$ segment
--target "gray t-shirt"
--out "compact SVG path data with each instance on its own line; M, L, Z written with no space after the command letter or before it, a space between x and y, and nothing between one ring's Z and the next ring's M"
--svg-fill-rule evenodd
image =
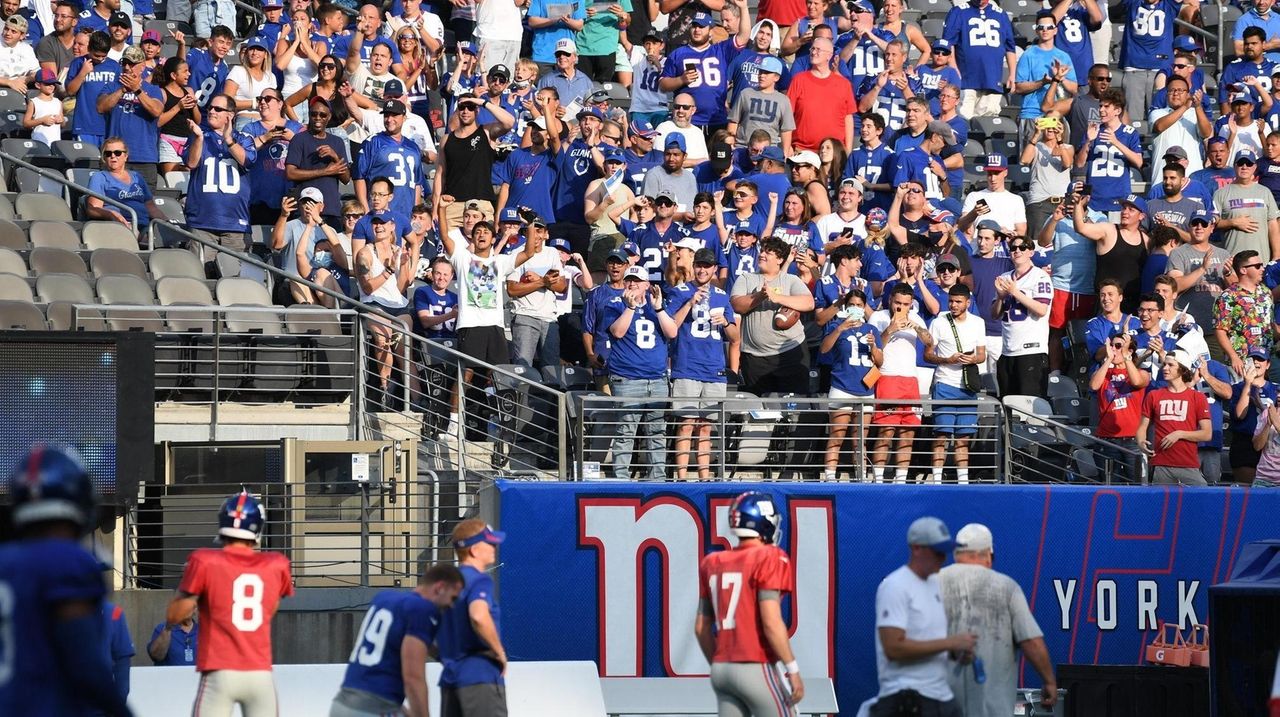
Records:
M1214 211L1219 217L1231 219L1250 217L1256 221L1257 229L1251 233L1238 229L1228 229L1223 232L1225 248L1232 257L1244 250L1254 250L1264 257L1270 256L1268 221L1279 216L1274 198L1270 190L1257 183L1243 185L1233 182L1217 190L1213 196Z
M681 170L679 174L670 174L660 165L649 170L645 176L642 194L648 197L657 197L659 193L665 190L671 192L677 204L677 211L684 212L692 211L694 200L697 194L697 182L691 169L686 168Z
M780 144L782 132L794 131L795 124L792 106L786 94L776 91L765 93L756 89L749 88L741 92L729 115L729 121L737 123L736 141L739 146L746 146L751 135L756 129L762 129L768 132L773 144Z
M1185 309L1201 327L1213 326L1213 309L1215 300L1227 286L1224 270L1231 256L1225 249L1208 244L1209 251L1201 252L1191 245L1182 245L1170 252L1166 272L1179 271L1183 276L1195 273L1207 260L1208 265L1199 282L1178 295L1174 305L1179 309Z
M67 47L52 33L43 37L36 47L35 52L37 60L42 63L51 62L55 64L55 73L59 73L68 66L74 57L72 49Z
M983 661L987 679L984 684L975 683L971 666L948 670L949 684L965 715L989 716L1013 714L1018 678L1018 643L1044 635L1030 612L1023 590L1010 577L980 565L953 564L942 568L939 577L940 589L947 618L948 634L972 632L978 635L976 653Z
M757 309L742 315L741 332L741 351L756 356L770 356L790 350L802 344L805 338L803 322L798 321L790 328L784 331L777 330L773 324L775 310L781 307L771 300L766 300ZM778 287L781 295L798 296L810 294L805 284L798 277L784 272L768 282L769 288ZM732 288L731 297L749 295L759 290L766 283L762 274L743 274L736 279Z
M1189 229L1189 222L1192 215L1196 210L1205 209L1202 203L1183 195L1178 201L1172 202L1165 198L1149 200L1147 226L1148 231L1156 225L1155 218L1160 217L1170 224L1175 226L1185 231Z

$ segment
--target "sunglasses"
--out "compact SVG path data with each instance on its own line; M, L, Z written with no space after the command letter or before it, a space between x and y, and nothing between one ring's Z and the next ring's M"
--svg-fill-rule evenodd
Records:
M1033 249L1029 246L1024 244L1017 244L1010 247L1010 252L1023 251L1030 251Z
M1172 65L1174 69L1187 69L1193 66L1185 63L1176 63Z
M1109 76L1095 76L1090 78L1090 81L1105 82L1111 82L1113 77Z
M397 39L401 41L411 40L415 40L418 38L414 35L400 35Z
M622 142L622 137L619 135L603 135L603 138L611 141L618 142Z
M733 196L736 198L750 198L752 195L748 193L744 192L735 192Z
M333 63L321 63L318 67L323 70L337 70L337 65Z
M234 111L224 107L214 106L210 106L208 109L209 112L227 112L229 113Z
M282 99L277 97L271 96L262 96L255 99L258 104L274 101L279 101Z
M1035 28L1038 31L1049 31L1055 29L1056 25L1036 25Z
M958 272L959 268L949 265L945 265L947 266L938 267L937 270L939 273L948 272Z
M127 150L121 149L117 149L115 150L104 150L102 153L104 157L109 157L124 156L128 154Z
M343 216L346 219L360 219L363 215L359 213L344 213Z
M910 194L917 194L922 193L923 190L922 190L918 188L910 188L906 191Z
M694 108L694 105L690 104L672 104L673 109L684 110L689 110Z
M1260 263L1256 263L1239 267L1242 269L1258 269L1264 265Z

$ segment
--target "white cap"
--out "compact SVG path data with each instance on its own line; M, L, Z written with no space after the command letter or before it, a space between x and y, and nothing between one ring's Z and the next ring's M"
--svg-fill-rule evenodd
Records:
M648 273L645 268L637 265L634 265L625 270L623 279L636 279L644 281L648 281Z
M674 247L678 248L687 249L695 252L703 248L704 245L702 241L691 237L686 237L674 243Z
M324 200L323 195L319 189L315 187L305 187L299 194L299 200L306 200L323 203Z
M573 54L577 54L577 48L576 44L572 39L566 38L562 38L556 42L553 54L560 52L565 52Z
M1193 372L1198 370L1200 365L1199 359L1186 350L1180 348L1168 353L1169 357L1188 370Z
M795 153L786 160L792 164L799 165L809 165L815 167L821 166L821 161L819 156L815 153L809 150L805 150Z
M977 523L970 523L962 527L956 535L955 544L955 549L958 553L962 551L971 552L984 552L993 550L993 535L987 526Z

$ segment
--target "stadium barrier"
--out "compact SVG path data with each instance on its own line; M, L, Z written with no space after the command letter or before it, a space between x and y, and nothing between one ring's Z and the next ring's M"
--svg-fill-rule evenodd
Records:
M604 699L606 712L609 717L623 717L627 715L717 715L718 711L715 695L707 678L613 678L603 677L599 679ZM832 715L840 713L832 680L828 678L806 678L804 680L804 698L795 706L799 715Z

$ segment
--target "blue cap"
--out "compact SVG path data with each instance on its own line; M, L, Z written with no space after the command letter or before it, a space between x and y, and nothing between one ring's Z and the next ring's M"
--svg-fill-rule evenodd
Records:
M265 39L260 36L255 36L247 41L245 45L245 49L257 48L265 51L269 51Z
M932 44L931 49L935 51L939 51L952 52L952 45L950 41L943 38L937 38Z
M624 151L618 148L602 146L601 151L603 162L618 162L626 164L626 160Z
M766 147L758 154L752 156L751 161L760 161L764 159L768 159L780 163L785 162L785 157L780 146L771 145Z
M457 51L460 53L466 53L475 56L478 54L474 44L469 41L461 41L457 43Z
M1207 145L1222 144L1228 144L1227 139L1224 137L1216 135L1207 139Z
M1173 47L1174 51L1193 52L1199 52L1200 48L1197 42L1190 35L1180 35L1174 38Z
M849 9L855 13L875 14L873 8L867 3L860 0L856 0L849 4Z
M1233 165L1245 161L1256 164L1257 160L1257 155L1251 148L1243 148L1238 150L1233 161Z
M1148 208L1146 200L1140 196L1135 194L1130 194L1119 201L1122 205L1126 204L1132 206L1145 214L1148 212Z
M1263 282L1269 289L1273 289L1280 284L1280 261L1273 261L1266 264L1263 270Z
M691 21L694 26L703 27L710 27L713 23L713 19L709 12L699 11L694 13Z
M490 526L486 525L482 531L472 536L454 541L454 548L465 548L483 542L495 545L502 543L505 539L505 532L493 530Z
M550 239L547 245L555 249L563 251L567 253L571 253L571 248L568 240L561 238Z
M915 520L909 527L907 535L909 545L927 547L940 552L950 552L954 547L954 542L950 533L945 524L936 517L926 516Z
M1260 345L1252 345L1248 352L1248 357L1257 360L1270 361L1270 354L1266 348Z
M383 98L387 99L403 97L405 93L405 89L402 81L396 77L387 81L383 87Z
M607 118L601 110L593 106L588 106L581 109L576 116L579 121L585 116L589 116L594 117L602 121L603 121Z
M516 207L510 206L504 208L500 214L499 219L500 223L506 222L523 224L524 223L520 216Z
M984 170L988 172L995 172L1007 170L1008 166L1008 161L1005 155L992 153L987 155L984 166Z
M1198 221L1207 225L1213 223L1213 213L1205 209L1198 209L1190 216L1189 224L1193 224Z
M683 152L687 152L687 144L683 134L677 131L673 131L667 135L664 141L664 150L675 147Z
M759 61L759 72L767 72L781 75L783 72L783 63L779 58L772 56L766 56Z
M620 249L615 249L608 254L606 258L606 262L611 261L615 261L626 264L630 262L629 255L623 249L619 248Z
M639 119L635 119L630 122L629 129L629 134L633 136L647 137L651 138L659 134L650 121Z
M637 243L633 241L626 241L620 246L620 250L629 255L636 256L640 256L641 253Z

